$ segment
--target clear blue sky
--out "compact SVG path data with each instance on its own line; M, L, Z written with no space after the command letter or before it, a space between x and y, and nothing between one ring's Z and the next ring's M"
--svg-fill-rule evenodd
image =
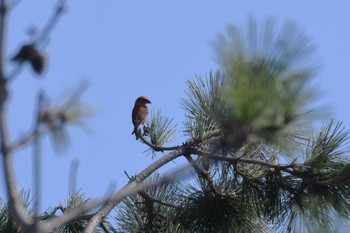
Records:
M280 21L293 20L304 30L318 48L317 56L323 65L315 82L324 90L322 102L331 103L335 118L343 121L350 130L349 86L350 62L350 17L349 13L350 3L345 0L333 2L312 0L308 1L203 1L199 0L187 1L182 0L162 1L119 1L115 0L103 1L84 0L86 1L69 1L68 10L61 20L52 34L47 50L49 62L47 71L42 79L35 79L29 69L25 69L11 87L11 97L9 105L11 139L14 140L29 129L33 120L34 104L37 91L43 88L54 101L68 88L75 88L81 80L88 80L91 84L82 101L96 110L96 115L86 122L93 133L88 133L74 126L70 129L70 145L67 153L57 155L52 148L51 139L45 138L43 145L43 199L42 208L56 205L67 197L69 184L68 173L71 162L75 159L80 161L77 179L77 186L90 197L98 197L104 194L112 181L117 182L117 188L121 187L128 181L122 171L126 170L131 175L140 171L153 161L150 156L146 157L144 152L147 148L132 136L131 112L136 96L147 95L152 102L151 107L161 110L164 115L172 117L178 126L178 133L180 137L185 114L180 107L186 86L185 81L197 75L204 75L211 69L216 69L215 52L210 44L215 38L217 33L223 32L228 24L236 24L244 27L249 17L254 15L259 22L267 17L272 17ZM28 26L42 27L52 11L55 1L22 1L10 14L8 34L8 59L15 52L19 43L29 41L26 32ZM14 155L17 180L20 188L31 188L32 178L31 147L27 147ZM4 196L3 176L1 172L0 177L0 195Z

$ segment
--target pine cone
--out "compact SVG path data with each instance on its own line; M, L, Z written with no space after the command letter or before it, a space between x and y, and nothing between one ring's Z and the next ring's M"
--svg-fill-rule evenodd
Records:
M41 74L44 68L46 63L46 59L44 55L37 50L33 44L28 44L30 45L23 45L19 52L12 58L12 61L15 61L20 63L23 62L29 62L31 65L33 69L37 74Z

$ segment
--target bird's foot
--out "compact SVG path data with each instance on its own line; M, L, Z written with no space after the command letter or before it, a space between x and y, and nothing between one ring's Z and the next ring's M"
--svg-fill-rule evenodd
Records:
M150 128L147 126L143 126L143 136L148 136L149 134Z

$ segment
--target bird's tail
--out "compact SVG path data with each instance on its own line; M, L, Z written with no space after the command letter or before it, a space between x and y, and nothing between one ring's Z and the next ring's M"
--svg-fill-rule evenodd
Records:
M137 141L138 139L138 132L137 134L138 128L136 127L135 126L134 130L133 130L131 135L135 134L136 138Z

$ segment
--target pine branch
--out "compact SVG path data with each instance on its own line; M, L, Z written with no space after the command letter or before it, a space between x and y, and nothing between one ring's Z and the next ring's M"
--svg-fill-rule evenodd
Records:
M36 139L44 135L48 132L48 129L46 128L42 128L38 130L32 130L27 133L21 137L16 141L12 143L10 143L9 149L11 152L15 152L16 150L20 149L34 141Z
M168 142L173 141L174 139L175 129L176 125L172 125L172 120L168 117L162 115L160 110L159 109L156 113L152 113L155 111L152 111L151 117L150 122L151 120L150 126L147 131L147 135L148 135L152 144L157 146L161 146Z
M217 131L221 128L216 119L214 114L222 114L221 110L219 106L219 93L224 86L223 76L218 69L215 73L210 70L209 75L205 80L201 76L197 76L192 82L191 80L187 82L188 89L186 92L188 98L183 101L182 107L186 113L185 133L193 139L202 139L205 143L208 139L209 141L217 136Z
M191 155L185 155L185 157L189 162L195 170L197 172L199 180L201 178L205 180L207 183L209 187L210 191L217 195L223 196L225 195L221 193L215 188L213 180L210 176L208 172L201 169L197 162L192 159Z
M181 207L168 203L164 202L160 200L156 199L149 194L145 191L142 191L138 193L138 194L148 201L151 202L157 203L164 206L173 208L177 209L175 208L179 208Z
M276 169L277 170L281 170L293 175L299 175L299 174L295 169L302 167L303 165L298 163L282 164L278 164L272 163L262 160L253 158L241 157L223 156L218 154L208 153L196 150L192 152L196 154L205 158L221 161L225 161L233 163L238 162L248 163L255 164L267 167Z
M3 160L3 168L8 198L10 209L11 214L16 222L26 231L34 230L33 225L33 220L30 216L25 213L25 209L20 200L18 196L16 181L14 173L12 160L9 148L9 135L8 128L7 113L5 107L7 100L8 94L7 85L7 81L5 75L5 69L4 58L6 54L5 49L5 41L7 22L7 16L8 11L7 6L7 0L1 0L0 3L0 126L1 152Z
M139 134L138 136L141 140L144 143L155 151L160 151L160 152L176 150L180 149L182 146L177 145L179 146L166 147L153 145L153 144L145 139L143 135Z
M145 200L140 202L136 202L136 206L140 205L138 204L144 204L144 209L142 206L141 212L146 214L145 215L146 220L145 225L142 226L142 231L147 232L152 232L156 230L155 222L158 214L156 209L153 203L157 203L163 206L168 207L175 208L179 208L181 207L168 203L166 203L162 201L155 198L149 194L149 191L144 190L137 193L137 194ZM131 183L133 179L127 175L130 181ZM131 205L133 206L129 208L135 207L134 203ZM163 200L165 197L165 195L162 195ZM125 215L124 213L121 215ZM162 188L161 186L160 189Z
M101 205L102 206L94 215L90 220L88 224L85 229L85 233L92 233L96 228L103 220L113 209L116 205L126 197L131 194L139 192L147 188L159 185L168 183L174 180L175 177L185 169L185 168L175 170L174 172L171 172L160 179L151 183L143 184L144 179L146 178L163 165L184 154L187 149L188 151L188 146L191 146L193 142L188 142L183 146L179 149L172 152L164 156L153 163L138 174L132 182L130 182L122 188L117 192L112 195L105 198L99 199L94 200L71 210L66 212L63 216L53 219L41 224L41 229L45 232L50 232L57 227L68 223L73 221L78 218L85 213Z
M52 30L54 29L60 18L64 13L66 8L66 0L58 0L56 7L48 21L46 23L37 39L29 45L23 45L22 48L26 46L32 46L34 47L37 54L40 58L39 63L45 63L46 60L44 56L36 50L36 47L44 47L44 43L47 42L49 36ZM17 64L15 68L8 74L7 80L10 82L14 80L20 73L23 67L23 63L22 61L15 63ZM36 60L31 59L30 62L31 62L34 69L37 69L36 67L38 62L37 58ZM43 67L39 67L39 72L40 74ZM39 66L43 66L45 64L39 64Z
M179 197L182 192L181 185L176 182L148 188L143 191L128 197L122 201L117 210L116 223L119 227L120 231L135 232L164 232L167 228L168 223L172 222L174 213L183 208L179 206ZM155 173L144 181L145 184L160 179L159 173ZM132 182L134 178L130 178Z

